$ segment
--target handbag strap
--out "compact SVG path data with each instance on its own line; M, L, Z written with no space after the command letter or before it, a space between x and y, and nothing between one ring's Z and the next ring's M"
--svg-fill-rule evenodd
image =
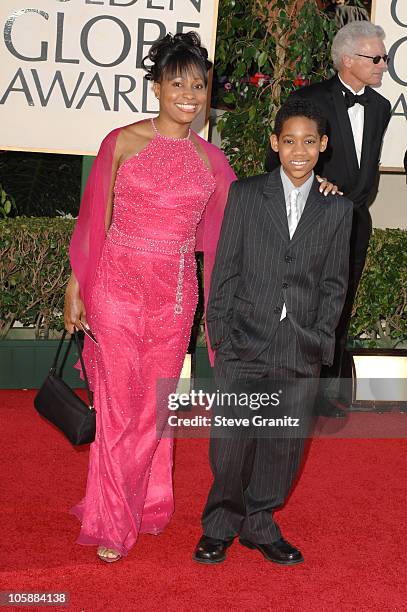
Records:
M67 330L64 330L59 343L54 359L53 363L51 367L51 370L56 371L59 358L62 348L67 332ZM58 374L61 375L62 373L63 366L66 360L66 357L68 353L71 344L71 340L67 348L61 367Z
M58 368L58 363L61 351L68 331L64 330L59 343L54 359L51 369L52 371L56 372L59 377L62 378L63 370L73 339L74 339L77 347L79 358L84 379L85 383L85 386L89 402L89 406L93 408L93 395L90 389L89 383L83 359L82 350L81 344L79 338L78 333L75 329L74 332L71 336L59 369Z
M89 406L93 408L93 393L91 392L86 370L83 359L82 350L78 334L78 333L75 328L74 331L74 336L78 351L80 361L83 375L84 377L86 388L87 393L89 401Z

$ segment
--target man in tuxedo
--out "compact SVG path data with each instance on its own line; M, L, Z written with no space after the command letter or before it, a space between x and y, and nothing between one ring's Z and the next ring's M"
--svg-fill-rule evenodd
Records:
M346 414L343 408L350 404L350 385L345 383L341 386L341 378L349 381L352 375L351 358L345 348L354 299L363 270L371 232L371 219L368 207L377 192L379 162L383 136L390 119L390 103L373 88L380 86L383 74L387 69L388 56L383 42L384 32L382 28L366 21L349 23L338 31L332 44L332 57L334 66L338 72L332 79L294 91L289 98L314 100L328 120L328 132L329 142L326 152L322 154L316 167L316 172L334 182L354 206L350 251L350 267L348 292L336 333L336 345L333 366L322 368L320 391L316 406L317 413L327 416L342 417ZM267 171L279 166L278 156L270 149L266 162Z
M337 195L323 196L313 170L320 154L327 146L326 121L312 101L292 100L278 111L272 140L273 150L279 153L282 165L271 173L238 181L231 185L213 271L206 320L210 341L216 352L214 375L217 388L229 398L240 389L250 396L249 408L238 403L219 407L227 419L224 429L216 430L216 417L212 417L210 457L214 480L202 518L203 534L192 557L198 562L210 564L225 561L227 548L239 534L242 546L260 551L267 560L284 565L291 565L303 561L302 553L284 539L272 515L274 509L283 504L299 469L317 388L321 363L331 365L334 352L334 333L345 299L348 276L349 244L353 210L351 201ZM251 401L273 387L278 397L278 406L273 402L259 415ZM232 417L243 413L254 428L247 434L242 419ZM279 414L287 418L276 431L272 429ZM257 428L266 411L264 430ZM298 422L302 433L289 428Z

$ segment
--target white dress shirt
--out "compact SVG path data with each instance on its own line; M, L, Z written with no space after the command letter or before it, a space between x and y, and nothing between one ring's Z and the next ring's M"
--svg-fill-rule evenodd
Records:
M312 185L314 180L314 172L304 184L299 187L295 187L284 171L282 166L280 166L280 174L283 186L286 205L287 215L290 236L290 240L292 238L302 214ZM287 312L285 303L284 302L280 320L281 322L286 316ZM295 198L295 205L291 195L294 190L299 195ZM294 212L293 207L297 208Z
M354 139L355 148L359 166L360 167L363 137L364 123L364 117L365 109L363 105L357 103L353 106L348 109L348 113L350 121ZM342 84L354 94L357 95L362 95L365 90L364 86L360 91L356 92L338 76Z

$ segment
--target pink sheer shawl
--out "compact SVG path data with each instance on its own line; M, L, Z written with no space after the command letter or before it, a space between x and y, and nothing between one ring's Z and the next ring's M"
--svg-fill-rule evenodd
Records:
M111 180L113 159L117 138L122 128L117 128L108 134L102 142L97 156L93 164L82 199L79 215L71 240L69 252L72 269L79 283L80 291L87 313L90 313L90 301L97 267L106 235L105 228L105 214ZM196 243L196 250L204 252L204 291L206 308L209 293L211 276L225 207L230 184L236 177L223 152L194 133L194 135L205 152L216 182L216 187L206 206L203 216L197 228ZM86 338L84 355L86 360L93 362L93 348L90 341ZM212 365L214 356L207 336L209 358Z

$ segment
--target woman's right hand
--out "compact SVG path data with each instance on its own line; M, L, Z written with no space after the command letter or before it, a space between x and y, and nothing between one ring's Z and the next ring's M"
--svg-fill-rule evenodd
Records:
M72 272L65 294L64 311L64 319L65 329L72 334L74 330L74 328L81 329L81 322L86 326L87 324L85 307L80 297L79 285L75 277Z

